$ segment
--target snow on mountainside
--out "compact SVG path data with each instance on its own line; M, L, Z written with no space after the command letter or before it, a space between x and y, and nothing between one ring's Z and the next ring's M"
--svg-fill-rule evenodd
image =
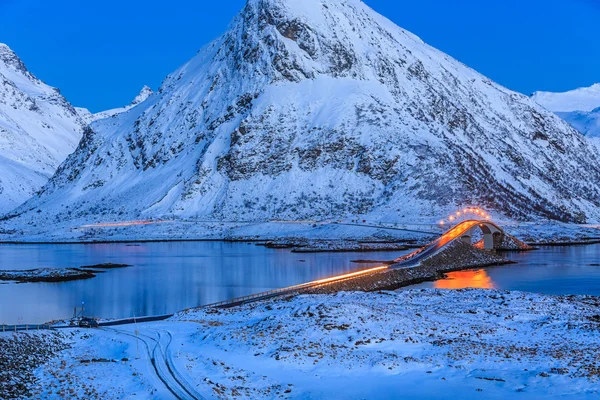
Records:
M73 108L64 98L57 89L48 86L31 74L26 68L24 64L8 46L0 43L0 214L7 212L21 204L41 188L55 172L59 165L77 146L85 124Z
M535 92L532 98L537 102L548 109L553 111L580 132L588 137L592 143L596 144L600 143L600 82L588 88L581 88L563 93Z
M568 122L576 129L583 134L590 138L600 138L600 107L599 107L590 112L579 111L566 113L558 112L557 114Z
M157 94L129 112L93 123L74 154L65 162L43 192L18 209L9 223L15 225L53 221L125 220L135 218L196 216L216 220L322 219L360 214L391 221L404 217L436 219L460 205L478 204L515 219L547 218L579 222L600 220L600 154L576 130L526 96L507 90L383 18L359 0L250 0L225 34L202 49L191 61L166 78Z
M544 92L536 92L531 96L536 102L551 111L556 112L576 112L574 111L590 112L600 106L600 83L598 83L586 88L580 88L570 91L562 93Z
M95 121L116 116L117 115L126 112L145 101L149 97L153 94L152 89L147 86L144 86L138 95L134 99L130 104L124 107L112 109L97 113L91 113L88 109L84 108L76 108L76 110L81 117L89 124Z

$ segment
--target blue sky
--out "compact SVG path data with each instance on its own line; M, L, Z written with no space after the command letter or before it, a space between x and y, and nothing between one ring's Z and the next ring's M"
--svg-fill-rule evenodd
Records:
M60 89L71 103L98 111L124 105L130 102L145 83L156 90L166 75L191 58L202 45L223 33L234 15L243 7L245 0L225 0L216 2L203 0L177 0L170 2L155 0L104 0L100 2L73 0L0 0L0 41L12 47L39 78ZM594 0L364 0L373 8L426 41L509 88L528 94L536 90L563 91L600 82L600 1Z

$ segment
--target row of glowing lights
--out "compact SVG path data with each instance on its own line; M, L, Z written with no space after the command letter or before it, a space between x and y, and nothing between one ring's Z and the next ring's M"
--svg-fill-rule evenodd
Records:
M469 214L474 215L486 220L491 220L491 216L483 210L479 208L466 208L462 211L458 211L453 215L451 215L445 220L440 221L440 225L445 225L448 221L452 223L460 218L461 216L464 217L468 216Z

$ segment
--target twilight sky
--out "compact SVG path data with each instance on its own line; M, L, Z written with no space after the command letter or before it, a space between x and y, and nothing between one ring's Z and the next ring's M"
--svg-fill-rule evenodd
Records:
M86 1L78 0L0 0L0 41L14 49L34 74L52 86L58 87L70 102L76 106L86 107L95 112L128 104L145 83L156 90L166 75L193 57L199 48L225 31L231 19L243 6L246 0L228 0L216 2L201 0L119 0ZM413 32L429 43L509 88L528 94L536 90L563 91L600 82L600 1L594 0L364 0L367 4L402 27Z

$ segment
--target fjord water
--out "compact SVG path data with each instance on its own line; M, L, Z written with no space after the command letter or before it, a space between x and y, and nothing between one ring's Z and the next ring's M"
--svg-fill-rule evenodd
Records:
M404 252L298 254L287 250L274 250L248 243L210 242L174 242L166 243L67 245L0 245L0 270L21 270L41 268L74 268L109 262L131 264L129 268L109 270L89 280L55 283L0 284L0 324L30 323L34 324L72 317L74 307L80 307L84 301L86 315L104 318L117 318L169 314L188 308L303 283L382 264L358 264L350 261L360 259L391 260Z
M168 314L187 308L297 284L378 265L352 263L358 259L391 260L403 254L402 252L297 254L286 250L274 250L246 243L206 242L176 242L166 243L70 245L0 245L0 269L66 268L110 262L131 264L132 267L107 271L90 280L59 283L0 284L0 324L25 323L39 323L71 316L75 307L85 303L86 315L110 318ZM569 294L600 295L600 245L564 247L547 247L529 253L507 253L506 256L519 264L451 274L450 279L418 285L411 288L433 287L450 288L477 287L527 291L558 295Z
M436 288L445 289L484 288L533 292L554 295L565 295L576 294L600 296L600 244L595 245L555 247L542 247L537 250L529 252L513 252L503 253L504 257L518 263L510 266L498 266L475 270L450 273L446 279L433 282L428 282L413 286L410 288Z

